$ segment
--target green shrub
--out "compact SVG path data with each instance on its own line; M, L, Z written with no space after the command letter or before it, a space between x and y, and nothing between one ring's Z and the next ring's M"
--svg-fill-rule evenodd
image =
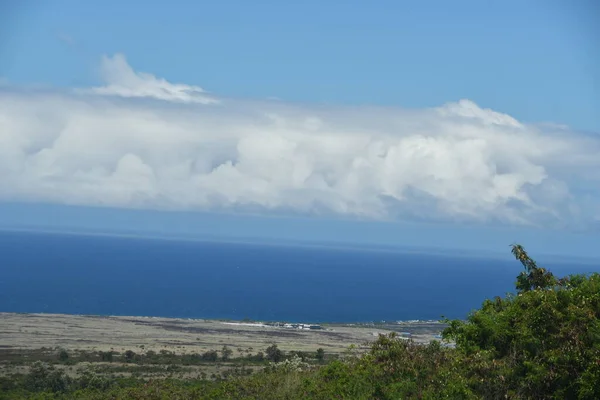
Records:
M600 274L571 276L558 280L549 272L537 266L520 246L516 245L512 251L527 270L518 277L517 294L485 301L480 309L470 314L467 321L452 321L444 333L445 338L455 341L457 349L466 365L470 366L466 372L471 378L472 386L485 396L496 396L507 395L522 398L583 398L600 399L600 376L599 372L600 348Z

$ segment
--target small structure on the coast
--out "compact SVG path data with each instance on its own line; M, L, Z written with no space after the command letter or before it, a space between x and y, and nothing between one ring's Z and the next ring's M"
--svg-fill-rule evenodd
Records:
M285 328L295 329L308 330L318 330L323 329L320 325L314 324L294 323L287 323L282 325Z

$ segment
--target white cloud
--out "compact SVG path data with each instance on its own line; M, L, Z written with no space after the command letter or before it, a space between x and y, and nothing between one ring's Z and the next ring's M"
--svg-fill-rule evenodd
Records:
M279 101L247 101L211 98L199 87L170 83L153 75L134 72L121 55L102 60L106 86L65 92L37 91L0 88L0 200L42 201L71 204L170 209L227 209L306 214L333 214L365 218L485 221L552 226L584 226L600 219L600 135L581 135L563 126L524 124L507 115L477 106L471 101L463 100L431 109L411 110L384 108L301 106Z
M163 79L159 79L151 74L140 72L136 72L131 68L122 54L117 54L112 57L103 56L101 66L101 73L102 77L106 83L106 86L93 88L92 92L103 95L110 95L126 97L147 97L176 102L208 104L217 103L217 100L206 95L205 91L200 87L181 84L172 84Z

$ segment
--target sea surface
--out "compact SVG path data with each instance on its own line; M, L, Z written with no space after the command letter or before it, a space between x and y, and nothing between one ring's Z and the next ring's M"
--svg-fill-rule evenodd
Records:
M151 316L222 319L245 319L299 322L358 322L438 319L442 317L463 318L484 300L513 290L515 278L522 268L516 261L506 258L463 257L459 255L423 254L393 251L284 245L268 245L63 234L0 232L0 311L109 315ZM558 275L599 271L600 266L591 264L566 264L547 264Z

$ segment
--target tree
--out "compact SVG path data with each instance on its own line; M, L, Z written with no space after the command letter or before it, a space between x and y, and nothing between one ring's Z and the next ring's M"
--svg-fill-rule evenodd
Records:
M202 354L201 358L205 361L209 361L214 362L218 360L218 355L217 351L213 350L209 351L208 351Z
M283 359L284 355L282 351L280 350L276 344L273 344L266 349L266 358L271 361L274 362L279 362Z
M222 348L221 353L221 357L223 361L228 361L233 353L233 351L226 345L225 344Z
M467 321L450 321L449 326L443 333L444 338L455 342L457 351L476 392L487 398L499 398L505 396L521 398L570 398L591 399L600 398L600 304L600 274L578 275L558 280L548 271L537 266L520 245L512 245L512 253L523 265L526 270L517 277L517 294L485 301L480 309L470 314Z
M521 292L538 289L547 289L557 284L558 282L552 273L543 268L537 266L537 263L532 259L529 256L523 247L518 244L513 244L511 247L511 251L517 260L521 262L525 270L518 275L516 286L517 290Z
M100 351L100 357L102 361L107 362L112 362L113 360L113 353L112 351L108 351L106 352Z
M68 390L71 380L63 371L57 370L40 362L36 362L32 366L24 381L24 386L27 390L35 392L49 391L54 392L64 392Z
M250 360L252 360L258 362L263 362L265 358L264 353L259 351L256 355L250 355L250 354L246 357Z
M58 353L58 357L59 361L64 362L68 361L69 357L69 356L68 352L64 349L60 349Z
M126 350L124 354L124 359L125 357L126 362L130 362L133 361L136 355L136 353L131 350Z
M319 361L323 361L324 359L325 353L323 348L318 348L316 351L316 359Z

